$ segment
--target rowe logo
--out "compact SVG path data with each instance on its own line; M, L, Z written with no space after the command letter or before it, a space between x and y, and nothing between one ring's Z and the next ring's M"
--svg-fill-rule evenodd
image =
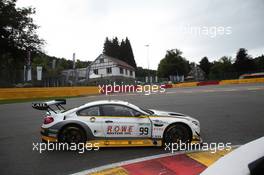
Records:
M111 134L109 135L114 134L131 134L133 130L133 126L111 126L111 125L107 127L107 134Z

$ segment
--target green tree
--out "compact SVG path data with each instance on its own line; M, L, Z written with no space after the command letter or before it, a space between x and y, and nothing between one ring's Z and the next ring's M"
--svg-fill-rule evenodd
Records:
M107 39L109 38L107 36L104 44L103 51L104 54L121 60L127 63L133 67L136 68L136 63L135 61L133 52L132 47L128 38L126 36L126 39L121 41L121 43L119 43L119 41L117 37L116 37L111 40Z
M111 46L110 48L111 42L108 38L109 37L106 37L103 48L103 54L111 56L109 55L113 54L111 52Z
M236 59L234 65L236 69L236 71L240 72L241 73L246 73L252 71L254 71L256 67L253 60L248 54L246 49L244 48L240 48L237 53L236 55Z
M132 47L128 38L126 37L125 41L122 40L122 41L120 45L120 56L119 58L124 61L130 65L135 68L137 67L136 64L134 57L134 56L133 52Z
M199 66L205 73L206 75L207 78L210 72L211 64L208 59L207 57L203 57L199 63L200 63Z
M107 36L104 44L103 52L104 54L115 58L119 58L120 54L120 48L118 38L116 37L111 40L107 39L109 38Z
M33 18L32 20L31 15L35 14L35 9L30 7L16 8L16 0L1 0L0 3L0 60L1 64L0 71L0 81L4 84L9 85L15 83L21 76L21 68L22 70L25 63L25 59L27 56L27 52L31 51L32 55L40 51L44 41L40 39L36 33L37 25L33 23Z
M256 66L256 70L259 71L264 71L264 55L262 55L260 56L255 58L254 61Z
M120 50L119 41L117 37L115 37L112 41L111 45L109 46L111 46L111 50L112 52L111 56L115 58L119 58L120 54Z
M152 76L156 76L157 75L157 71L155 70L150 70L152 69L148 70L150 69L145 69L141 67L137 67L136 72L136 77L144 77L148 76L149 73L151 77Z
M163 58L160 62L158 66L158 73L159 77L167 78L171 75L187 75L189 71L189 63L186 59L182 57L182 53L180 50L176 49L172 50L170 50L166 52L165 58Z
M220 79L237 78L233 76L237 75L238 74L234 74L234 68L232 64L232 59L230 57L224 56L223 57L218 60L220 61L215 61L212 65L211 70L210 68L210 73L209 75L210 79Z

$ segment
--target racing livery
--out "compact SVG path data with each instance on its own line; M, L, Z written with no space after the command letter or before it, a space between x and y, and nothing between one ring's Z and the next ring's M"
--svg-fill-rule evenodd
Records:
M183 142L200 141L200 124L198 120L184 114L173 112L169 112L150 109L144 109L124 101L114 100L106 100L90 102L75 108L67 110L61 105L66 104L66 100L62 99L45 102L33 103L32 107L39 110L47 110L41 130L42 140L52 142L83 143L99 143L99 145L104 147L125 146L161 146L166 142Z

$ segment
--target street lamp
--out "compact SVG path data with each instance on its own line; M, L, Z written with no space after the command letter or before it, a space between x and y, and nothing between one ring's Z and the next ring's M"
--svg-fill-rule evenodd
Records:
M148 80L150 83L150 75L149 62L149 46L151 45L148 44L144 46L147 47L147 59L148 73Z

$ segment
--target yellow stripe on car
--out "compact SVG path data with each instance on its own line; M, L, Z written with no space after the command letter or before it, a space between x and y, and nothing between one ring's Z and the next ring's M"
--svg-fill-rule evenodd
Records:
M162 141L161 140L157 140L155 145L152 139L138 139L136 140L93 140L86 142L89 143L90 143L94 145L97 144L97 146L102 147L123 147L140 146L160 146L162 145Z

